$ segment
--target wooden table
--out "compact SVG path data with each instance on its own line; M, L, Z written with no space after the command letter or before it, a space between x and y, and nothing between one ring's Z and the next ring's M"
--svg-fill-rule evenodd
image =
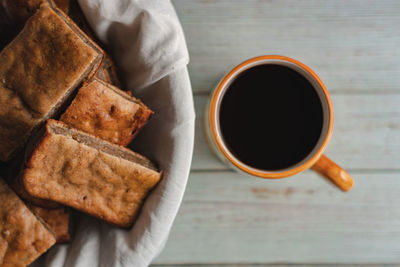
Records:
M238 0L173 0L184 29L191 57L190 70L197 116L196 135L192 170L184 199L164 251L155 261L156 265L199 264L209 265L256 264L301 264L306 267L312 264L374 264L379 265L400 263L400 1L342 0L338 1ZM280 54L295 58L309 65L324 81L332 96L335 112L334 135L325 153L351 173L357 183L351 192L343 193L313 172L307 171L291 178L276 181L252 178L231 170L211 153L205 141L202 126L202 115L207 97L219 79L234 66L244 60L261 54Z

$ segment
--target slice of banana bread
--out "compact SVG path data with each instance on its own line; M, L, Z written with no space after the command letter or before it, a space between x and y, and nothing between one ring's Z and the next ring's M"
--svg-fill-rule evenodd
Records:
M115 225L128 228L132 225L140 210L148 193L160 180L161 174L150 160L124 147L117 146L54 120L48 120L45 133L41 140L36 146L27 162L21 177L26 191L32 196L61 203L95 216Z
M96 136L104 140L123 146L128 145L131 141L144 126L153 112L139 100L129 95L125 92L99 79L94 78L80 88L78 94L62 116L60 120L73 127Z
M16 267L21 266L27 266L48 249L55 243L55 237L35 216L24 204L0 177L0 262L0 266L11 266Z
M26 21L39 9L41 4L48 2L57 7L72 19L78 26L82 30L94 41L101 46L100 40L96 36L90 27L77 1L78 0L0 0L0 37L3 37L0 41L0 47L4 46L12 40L19 32L23 27ZM117 73L115 64L109 55L106 54L103 61L95 75L101 79L118 87L122 87Z
M48 4L42 4L40 9L28 20L20 34L0 52L0 161L8 161L17 150L23 146L31 133L43 122L56 114L61 106L82 82L93 75L102 61L103 55L101 49L82 32L64 13Z

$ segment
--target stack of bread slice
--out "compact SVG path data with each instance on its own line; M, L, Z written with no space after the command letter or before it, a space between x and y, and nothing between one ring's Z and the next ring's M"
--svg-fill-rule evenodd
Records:
M0 160L3 173L9 185L0 178L0 207L0 266L26 266L55 243L68 242L70 238L69 223L69 207L88 214L120 227L128 228L133 225L148 194L161 179L161 172L152 161L126 147L145 125L153 113L147 106L127 92L120 89L120 83L113 60L106 54L87 24L76 0L3 0L0 7L1 18L0 25L9 25L8 38L14 38L0 52Z

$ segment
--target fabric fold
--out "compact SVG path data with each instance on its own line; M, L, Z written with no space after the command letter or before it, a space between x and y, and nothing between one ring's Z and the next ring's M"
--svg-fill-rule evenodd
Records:
M160 183L147 198L140 215L132 229L128 230L119 229L98 220L79 213L74 216L75 231L73 235L73 240L69 245L57 246L33 266L50 266L54 267L69 266L114 266L118 267L139 266L148 266L155 257L161 252L181 203L190 170L193 149L195 116L192 92L187 67L189 57L182 28L170 0L78 0L91 26L101 40L111 48L111 53L117 64L124 82L133 95L143 100L155 113L131 146L134 150L147 156L157 162L163 171L163 177Z

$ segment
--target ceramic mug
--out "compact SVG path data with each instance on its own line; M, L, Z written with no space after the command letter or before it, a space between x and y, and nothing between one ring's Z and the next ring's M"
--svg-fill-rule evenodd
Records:
M205 129L208 141L210 146L219 158L233 167L238 170L257 177L272 179L276 179L291 176L307 169L311 168L328 178L335 184L344 191L349 191L352 187L354 182L350 175L343 169L323 154L332 135L333 125L333 108L329 94L325 86L317 75L308 67L304 64L294 59L282 56L272 55L267 55L250 59L238 65L225 76L218 84L210 98L205 113ZM310 153L301 161L287 168L279 170L264 170L255 168L244 163L237 158L229 149L225 143L221 133L219 122L219 114L222 100L226 91L237 76L247 69L263 64L272 64L285 66L297 72L307 79L316 91L322 104L323 116L323 124L321 134L318 141Z

